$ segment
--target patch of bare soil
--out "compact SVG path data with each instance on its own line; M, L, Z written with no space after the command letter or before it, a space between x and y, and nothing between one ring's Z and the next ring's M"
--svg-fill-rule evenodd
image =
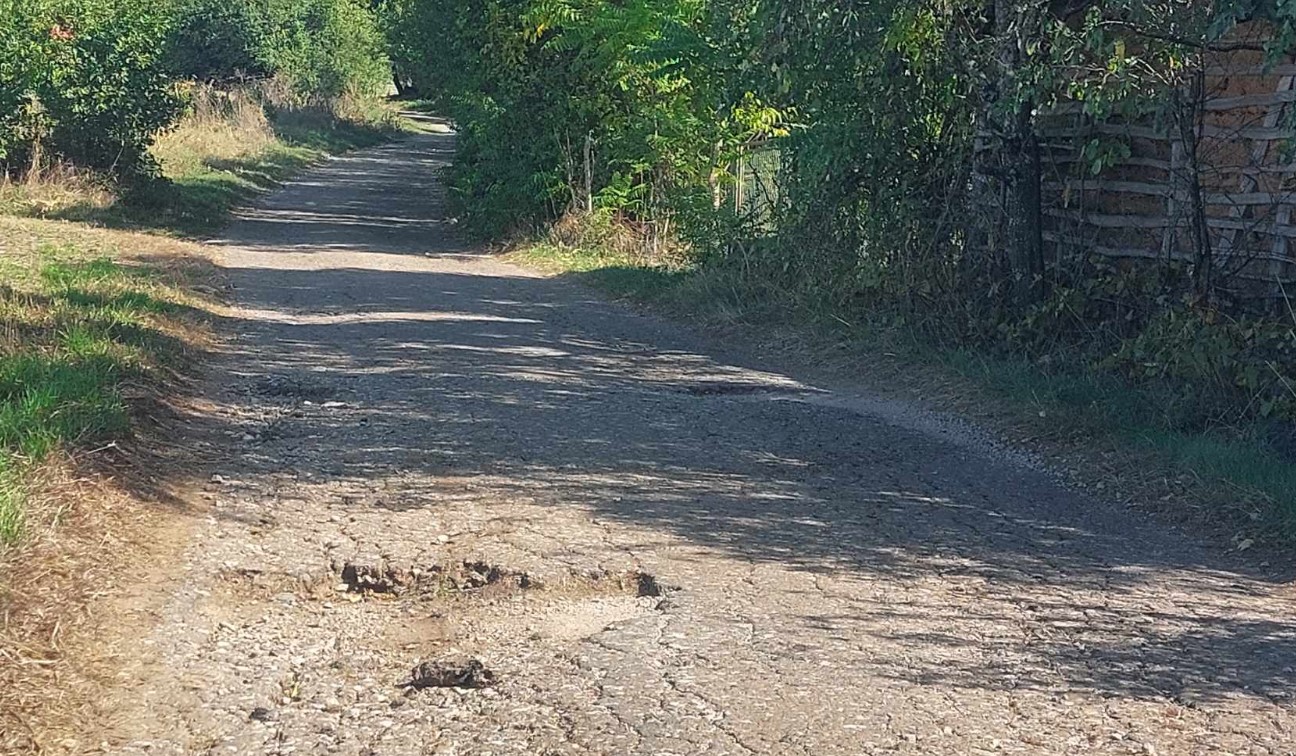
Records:
M188 517L164 504L144 500L102 470L108 459L89 466L82 460L63 459L46 465L33 483L28 517L35 525L24 543L2 555L0 570L0 753L78 753L95 744L85 742L86 723L101 719L104 692L113 685L122 654L130 652L129 628L146 625L167 587L169 566L174 564L189 530ZM119 451L114 463L127 466Z

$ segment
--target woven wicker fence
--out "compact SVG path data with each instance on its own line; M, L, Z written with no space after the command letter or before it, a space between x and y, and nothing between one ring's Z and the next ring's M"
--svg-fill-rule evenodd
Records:
M1170 118L1096 122L1077 107L1058 108L1043 118L1044 232L1046 251L1059 265L1082 264L1093 254L1134 266L1138 261L1193 262L1200 251L1192 231L1199 215L1205 227L1215 286L1266 307L1286 308L1288 294L1296 296L1296 228L1292 214L1296 201L1296 163L1293 159L1290 111L1296 101L1296 61L1269 61L1262 49L1264 30L1250 25L1239 30L1219 52L1209 53L1190 99L1184 97L1190 120ZM1095 139L1122 140L1130 155L1092 176L1080 163L1081 146Z

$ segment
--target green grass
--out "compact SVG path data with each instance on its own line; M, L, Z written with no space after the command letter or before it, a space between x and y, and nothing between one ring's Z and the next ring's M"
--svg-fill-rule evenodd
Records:
M166 318L184 311L183 295L147 268L125 264L108 257L93 257L74 245L44 243L0 269L0 314L6 326L0 337L0 546L20 539L24 528L25 479L30 471L58 451L128 436L132 418L121 388L130 381L149 382L158 367L175 362L184 349L177 337L168 331Z
M404 127L393 115L393 111L384 103L362 102L351 105L352 111L346 119L328 112L309 109L277 112L272 120L272 128L278 140L290 147L313 150L318 154L336 154L377 145L389 141L403 132Z
M0 546L17 542L23 533L24 519L23 512L26 499L26 494L20 475L12 466L6 455L0 455Z
M171 231L184 236L199 237L218 231L228 220L233 210L257 195L274 189L284 181L319 159L324 153L309 147L275 144L251 156L228 160L207 160L196 168L171 178L144 183L128 192L123 200L106 211L72 209L61 216L67 219L103 222L120 227Z
M401 109L424 114L437 115L443 110L442 106L434 100L423 98L414 98L410 99L397 100L397 103Z
M1210 511L1200 518L1248 528L1289 544L1296 536L1296 465L1266 438L1266 426L1203 426L1199 407L1171 385L1133 384L1113 374L1091 370L1081 364L1042 366L1018 357L944 347L919 340L912 333L895 326L859 327L801 306L786 292L764 291L730 271L691 266L658 266L611 251L538 243L511 253L514 261L553 274L565 275L611 295L691 317L737 326L773 326L792 329L809 348L831 348L834 355L869 364L884 353L907 385L939 387L930 393L953 393L969 404L992 404L1016 431L1072 447L1125 449L1129 469L1122 472L1127 478L1190 480L1193 496Z
M578 276L584 283L617 297L648 303L659 303L674 294L685 283L691 280L693 271L689 268L647 264L614 252L548 244L533 244L517 250L510 255L515 262L553 274L566 274Z
M937 361L944 369L1028 415L1039 432L1060 438L1114 441L1133 452L1150 452L1173 475L1186 475L1208 485L1215 506L1231 508L1231 515L1245 514L1264 527L1288 539L1296 537L1296 467L1265 437L1268 425L1200 427L1198 416L1172 386L1135 385L1110 374L1082 370L1076 365L1048 371L1021 359L925 346L906 354L911 361Z

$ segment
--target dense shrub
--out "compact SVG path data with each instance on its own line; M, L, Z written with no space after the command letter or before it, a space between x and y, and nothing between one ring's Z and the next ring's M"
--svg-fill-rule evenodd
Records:
M27 140L26 127L29 118L27 111L32 90L32 79L35 73L33 63L38 57L39 35L34 31L25 0L0 0L0 166L17 158L14 152L20 150Z
M177 76L207 80L231 80L246 77L279 77L289 82L299 95L306 97L336 97L345 93L382 94L390 80L385 41L373 11L360 0L177 0L171 56Z
M7 120L0 122L0 151L11 168L31 161L43 151L97 169L128 173L148 167L147 149L155 132L171 123L181 108L163 61L168 30L166 14L146 0L4 0L10 4L0 15L0 37L5 39L1 62L5 75L0 100L6 103Z
M268 20L264 4L247 1L215 0L177 0L172 33L171 64L177 76L205 81L228 81L246 77L266 76L271 73L267 52L270 40L267 26Z
M152 166L147 149L157 133L172 124L182 109L176 79L229 80L245 78L274 78L287 85L299 101L323 101L346 95L373 96L384 92L390 81L384 41L375 16L365 0L0 0L0 168L9 173L56 158L121 175L147 173Z
M488 235L553 220L570 207L594 207L629 218L663 220L684 207L711 202L726 174L716 169L732 160L744 144L779 131L780 115L731 82L743 75L742 62L718 54L722 46L744 39L750 26L708 12L706 3L666 3L644 0L610 3L593 0L388 0L382 7L399 73L408 76L420 95L437 101L460 128L459 156L450 178L460 210L471 228ZM734 2L734 11L740 18L750 4Z

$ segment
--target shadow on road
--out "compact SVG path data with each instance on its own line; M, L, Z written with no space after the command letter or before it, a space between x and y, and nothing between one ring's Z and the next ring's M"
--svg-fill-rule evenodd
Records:
M468 480L489 480L492 488L555 508L584 508L598 518L665 533L747 563L776 563L813 575L896 582L911 593L887 604L839 599L832 613L801 616L808 635L879 636L916 647L980 645L978 664L915 665L900 659L877 661L878 674L919 682L1000 690L1068 686L1120 697L1167 696L1195 702L1245 694L1285 700L1295 684L1296 617L1259 609L1273 582L1122 510L1065 492L1041 475L989 459L974 450L815 401L812 387L726 359L703 337L605 303L566 281L531 277L490 262L459 259L470 250L441 218L444 196L419 176L439 170L453 145L433 137L416 149L389 148L334 163L252 212L231 231L231 274L248 316L226 324L240 336L228 359L238 389L253 402L312 403L292 424L264 438L240 463L265 473L291 469L319 479L379 479L417 472L425 488L354 505L399 510L446 505ZM922 592L935 579L966 588L967 603L941 606ZM1024 647L1036 664L998 666L996 646ZM995 638L978 634L985 627L1021 628Z

